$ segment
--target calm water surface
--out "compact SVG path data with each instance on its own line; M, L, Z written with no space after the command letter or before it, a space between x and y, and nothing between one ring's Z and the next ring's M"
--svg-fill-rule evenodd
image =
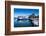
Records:
M14 27L30 27L34 26L34 25L31 20L18 20L14 19Z

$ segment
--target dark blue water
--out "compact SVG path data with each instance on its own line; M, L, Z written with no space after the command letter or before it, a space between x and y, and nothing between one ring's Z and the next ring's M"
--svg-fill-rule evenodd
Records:
M34 25L31 20L18 20L14 19L14 27L30 27L34 26Z

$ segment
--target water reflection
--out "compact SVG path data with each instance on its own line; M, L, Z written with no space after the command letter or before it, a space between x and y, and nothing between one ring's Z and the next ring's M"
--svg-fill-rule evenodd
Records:
M20 20L14 19L14 27L33 27L34 25L32 22L32 20Z

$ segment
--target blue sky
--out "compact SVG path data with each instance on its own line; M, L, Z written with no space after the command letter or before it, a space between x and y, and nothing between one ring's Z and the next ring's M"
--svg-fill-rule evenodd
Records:
M31 15L34 11L35 15L37 15L39 14L39 9L28 9L18 8L14 8L14 17L21 16L26 16Z

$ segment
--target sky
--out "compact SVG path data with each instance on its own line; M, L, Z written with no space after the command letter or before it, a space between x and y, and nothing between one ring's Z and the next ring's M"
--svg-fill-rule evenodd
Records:
M33 13L37 16L39 13L39 9L28 9L18 8L14 8L14 17L23 16L27 16L32 14Z

